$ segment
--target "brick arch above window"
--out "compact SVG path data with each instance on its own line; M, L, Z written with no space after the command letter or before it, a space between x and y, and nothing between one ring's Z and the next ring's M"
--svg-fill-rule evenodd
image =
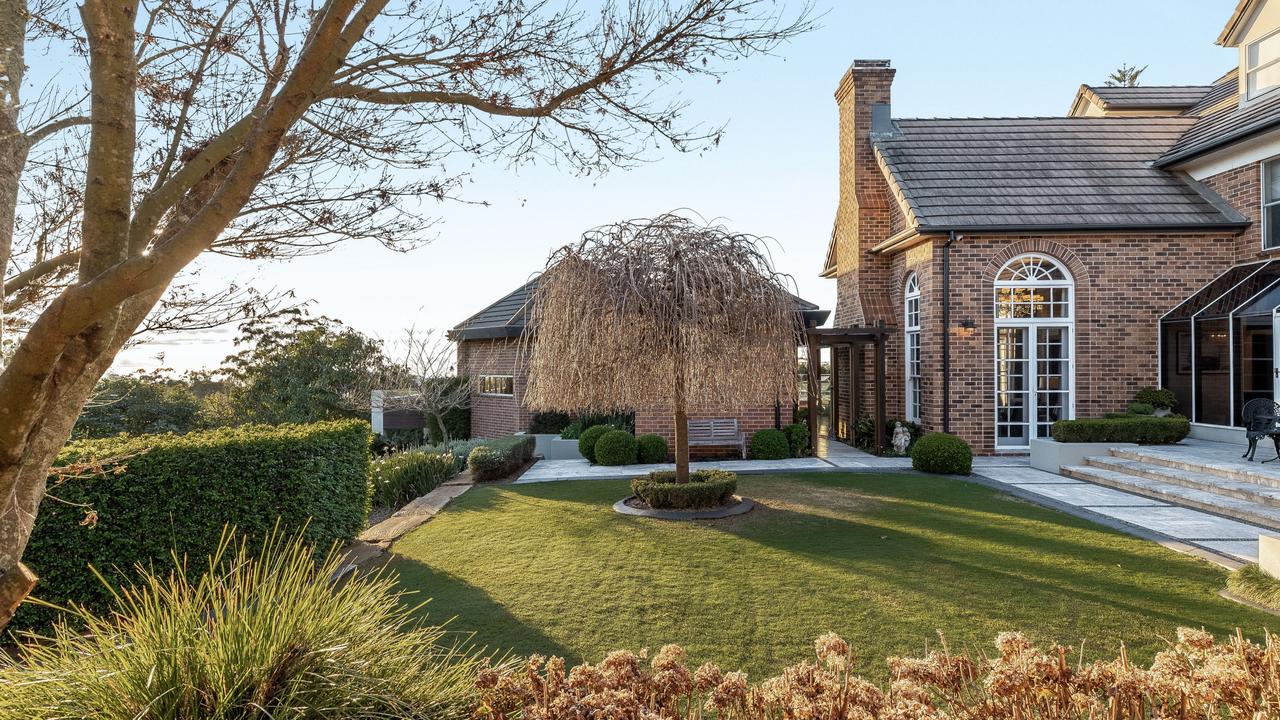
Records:
M1077 254L1064 244L1043 238L1032 238L1015 241L1003 247L992 256L983 271L984 288L989 288L993 285L1000 270L1013 259L1028 254L1046 255L1060 262L1070 274L1074 283L1074 291L1077 310L1088 306L1086 301L1091 287L1091 274L1087 266L1082 262Z

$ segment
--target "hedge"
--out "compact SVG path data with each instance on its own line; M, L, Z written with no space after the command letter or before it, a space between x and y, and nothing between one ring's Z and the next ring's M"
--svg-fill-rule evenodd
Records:
M607 433L617 429L611 426L605 425L593 425L582 431L578 439L578 449L580 454L592 464L597 462L594 450L597 442L601 437Z
M1170 444L1178 442L1189 434L1190 424L1187 418L1180 416L1159 417L1142 415L1099 419L1063 420L1054 423L1052 433L1055 440L1065 443L1114 442L1145 444Z
M699 470L690 473L690 483L676 483L674 471L661 471L633 479L631 483L632 492L652 508L675 509L694 509L712 507L725 504L737 490L737 475L731 472L719 470Z
M179 435L125 436L72 443L57 457L56 466L124 458L122 463L102 473L49 480L49 496L40 507L25 558L40 579L35 596L60 605L73 601L95 610L109 607L109 594L88 569L90 564L112 580L117 572L130 577L136 564L172 567L172 552L190 559L193 572L200 572L204 559L216 549L226 526L235 526L242 536L261 539L277 525L289 532L306 526L305 541L327 550L332 543L350 540L364 528L369 510L370 429L364 421L344 420L303 425L245 426ZM52 610L28 604L19 608L14 628L39 628L54 618ZM96 523L83 524L90 509L96 516Z
M783 431L771 428L756 431L751 437L749 443L749 458L763 460L773 460L791 457L791 449L788 437Z
M972 451L968 444L960 438L946 433L934 432L925 435L916 441L911 451L912 467L917 471L942 474L969 475L972 468Z
M501 438L481 441L470 452L467 458L467 466L476 482L490 482L505 479L517 471L525 464L532 460L536 442L534 435L514 435Z
M662 436L654 434L647 434L637 437L638 451L638 462L648 464L664 462L668 455L668 446L666 440Z
M535 413L530 419L526 430L531 434L558 434L565 430L572 422L572 418L566 413L552 411Z
M412 500L433 490L445 481L457 474L458 468L452 455L416 449L397 453L373 460L370 472L370 481L374 504L380 507L397 508Z
M638 448L637 441L631 433L624 430L612 430L601 436L594 446L594 453L597 463L606 466L617 466L633 464L637 461Z
M804 457L809 454L810 446L810 438L807 422L800 422L783 426L782 431L786 434L789 444L792 457Z

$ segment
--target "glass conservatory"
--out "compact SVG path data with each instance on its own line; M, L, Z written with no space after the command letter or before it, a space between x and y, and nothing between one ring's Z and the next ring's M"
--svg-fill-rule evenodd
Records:
M1223 273L1164 316L1160 320L1159 361L1162 387L1172 390L1178 399L1179 411L1188 415L1193 422L1223 426L1241 425L1239 414L1245 403L1252 399L1279 397L1280 373L1276 368L1277 344L1280 336L1280 261L1261 261L1236 266Z

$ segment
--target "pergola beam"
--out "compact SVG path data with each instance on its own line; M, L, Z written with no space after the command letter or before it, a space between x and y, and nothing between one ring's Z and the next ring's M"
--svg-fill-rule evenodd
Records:
M808 353L808 410L811 447L817 452L819 435L818 424L819 416L818 407L821 396L821 347L848 346L850 355L851 382L851 405L855 408L858 401L855 395L861 391L860 362L854 360L863 345L873 345L876 392L874 411L875 439L874 446L877 453L883 452L886 405L885 358L886 340L893 329L883 326L868 327L824 328L809 329L806 333L806 345ZM838 370L834 351L832 357L832 372L836 374ZM839 381L833 377L833 387L839 388ZM850 419L851 433L856 416ZM833 404L838 405L838 398L833 398Z

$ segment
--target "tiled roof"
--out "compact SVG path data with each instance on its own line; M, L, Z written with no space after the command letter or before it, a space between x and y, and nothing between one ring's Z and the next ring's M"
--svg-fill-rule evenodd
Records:
M1086 86L1084 87L1100 99L1106 108L1132 110L1148 108L1188 108L1196 104L1208 93L1212 90L1213 86L1140 86L1132 87Z
M1247 221L1204 187L1149 165L1197 123L1195 117L1140 117L993 118L965 119L896 119L896 133L873 137L874 145L921 231L1045 229L1203 229L1243 225Z
M1218 81L1211 92L1199 103L1185 113L1189 116L1198 116L1198 121L1177 142L1156 161L1157 166L1165 167L1190 159L1225 145L1242 140L1280 125L1280 92L1276 92L1270 97L1241 106L1235 99L1238 93L1238 77L1236 72L1230 72Z
M525 328L527 308L536 290L538 278L536 277L459 324L449 332L449 337L454 341L519 337ZM823 311L815 304L793 295L797 312L803 313L817 324L824 322L829 311Z

